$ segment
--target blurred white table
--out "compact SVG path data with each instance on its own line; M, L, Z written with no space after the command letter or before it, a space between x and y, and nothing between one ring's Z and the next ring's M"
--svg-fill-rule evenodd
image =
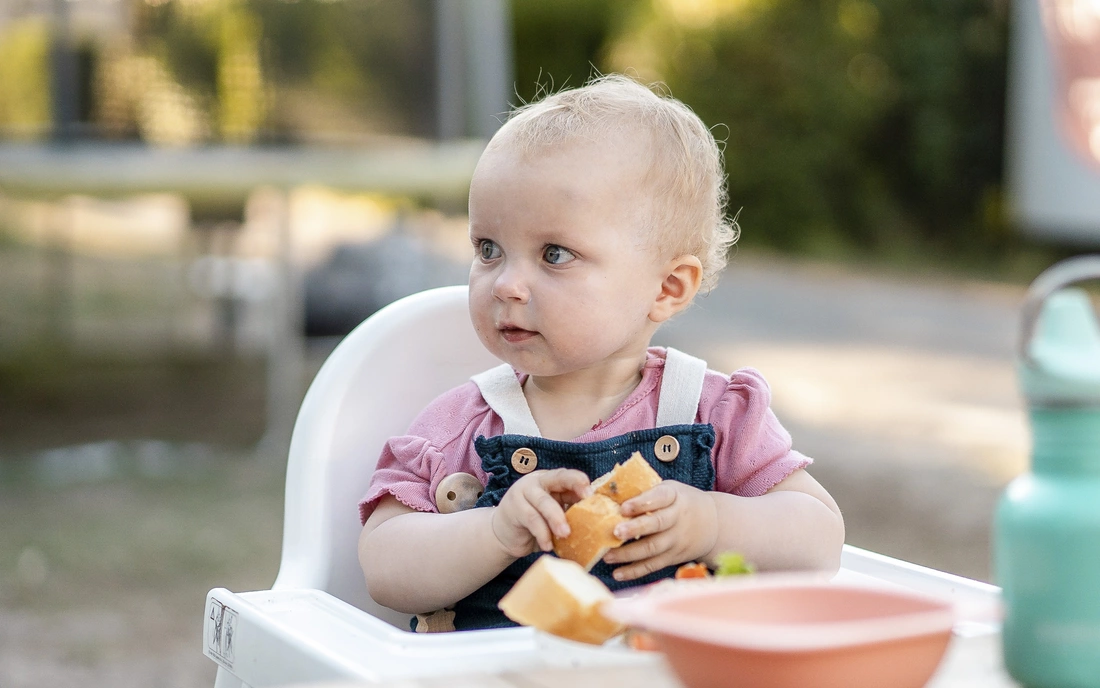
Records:
M308 688L361 688L374 687L397 688L605 688L611 686L630 686L634 688L685 688L668 664L661 662L642 666L622 666L575 669L549 669L518 672L486 673L368 682L362 681L308 684ZM925 688L1020 688L1009 676L1003 666L999 634L990 633L971 637L954 637L938 670Z

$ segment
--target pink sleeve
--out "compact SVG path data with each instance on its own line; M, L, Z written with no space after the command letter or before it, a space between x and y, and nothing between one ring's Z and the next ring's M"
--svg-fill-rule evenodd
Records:
M716 473L715 490L742 496L760 496L796 471L810 464L811 459L792 449L791 436L781 425L770 407L770 389L761 374L752 368L744 368L733 373L728 379L716 373L707 373L700 405L700 421L710 423L715 427L716 439L712 455Z
M391 494L401 503L417 511L435 512L434 497L431 493L432 476L443 459L442 453L425 438L408 435L391 438L384 446L367 492L359 505L361 523L365 523L380 499L387 494Z
M471 382L445 393L435 400L415 419L406 435L390 438L383 447L366 493L359 505L360 522L364 524L383 496L390 494L403 504L417 511L436 512L435 490L442 479L455 472L471 473L485 485L487 479L472 441L479 435L490 436L503 433L503 424L485 403L475 385Z

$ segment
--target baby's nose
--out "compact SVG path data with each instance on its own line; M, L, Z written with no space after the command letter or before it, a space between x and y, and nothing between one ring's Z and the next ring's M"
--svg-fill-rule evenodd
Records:
M526 303L530 297L528 281L521 270L515 267L506 266L497 277L493 286L493 296L498 299L508 301L517 301L521 303Z

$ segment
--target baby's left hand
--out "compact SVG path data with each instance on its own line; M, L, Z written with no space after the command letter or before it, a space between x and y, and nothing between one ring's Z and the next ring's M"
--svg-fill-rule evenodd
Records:
M718 517L716 505L707 492L677 481L666 480L644 493L623 503L621 513L631 519L616 526L614 535L628 542L605 555L604 562L611 564L627 564L614 569L615 580L630 581L665 567L703 558L714 548L718 537Z

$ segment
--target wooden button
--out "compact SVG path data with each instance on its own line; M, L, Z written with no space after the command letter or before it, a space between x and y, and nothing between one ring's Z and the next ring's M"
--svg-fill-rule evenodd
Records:
M427 614L420 614L416 615L417 620L416 633L427 633L452 632L456 630L454 624L455 611L444 609Z
M526 474L532 472L537 467L537 457L534 451L528 448L520 448L515 451L511 458L512 467L520 474Z
M442 514L454 513L474 507L484 490L483 486L475 476L464 472L457 472L447 476L440 481L435 493L435 501L438 512Z
M676 438L672 436L666 435L658 439L654 446L655 455L657 459L663 462L670 462L677 458L680 450L680 445Z

